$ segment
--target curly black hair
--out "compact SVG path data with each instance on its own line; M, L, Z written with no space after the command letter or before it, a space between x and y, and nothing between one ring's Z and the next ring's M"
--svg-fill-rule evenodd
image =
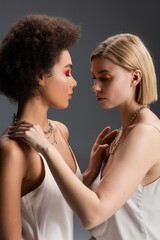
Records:
M42 69L44 73L49 73L52 67L58 62L60 55L62 51L71 47L77 42L80 36L80 26L74 25L73 23L66 19L58 17L52 17L44 15L37 14L33 14L25 17L19 20L16 24L12 26L9 32L5 37L2 42L0 49L0 93L4 94L11 100L20 102L27 100L30 96L34 95L34 90L39 88L39 85L37 77L42 71Z

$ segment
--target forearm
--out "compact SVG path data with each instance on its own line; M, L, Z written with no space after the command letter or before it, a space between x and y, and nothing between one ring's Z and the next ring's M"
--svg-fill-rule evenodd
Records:
M85 228L89 228L90 224L90 221L96 218L95 213L98 208L99 210L100 202L100 201L98 197L95 192L92 191L83 184L70 169L58 151L50 145L47 145L49 146L43 148L41 152L45 158L52 173L64 197L72 209L75 213L80 219Z

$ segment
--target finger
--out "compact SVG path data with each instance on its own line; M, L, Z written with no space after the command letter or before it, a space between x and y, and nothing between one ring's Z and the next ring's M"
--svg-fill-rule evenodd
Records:
M29 125L18 125L16 126L9 126L9 131L11 131L21 129L29 129L33 127Z
M26 121L16 121L12 123L11 126L15 126L24 124L25 125L33 125L33 123Z
M110 156L109 155L109 148L107 148L106 151L106 157Z
M95 143L92 148L92 152L96 151L98 146L101 144L102 144L104 136L109 132L111 128L108 126L104 129L103 130L98 136L95 142Z
M102 144L100 143L104 140L103 139L108 132L109 132L111 128L108 126L104 129L103 130L98 136L96 140L96 144Z
M107 127L102 130L102 132L97 136L101 138L102 138L110 131L111 127L109 126L107 126Z
M24 132L20 131L22 132L14 133L9 134L9 137L12 138L24 138Z
M15 134L18 134L20 132L26 133L24 132L29 131L30 128L28 127L22 127L24 126L20 127L14 128L9 129L8 133L9 135L17 133Z
M12 125L9 126L9 130L13 131L11 130L16 130L22 128L28 128L28 129L33 127L33 124L26 124L22 123L24 124Z
M119 131L117 129L113 131L109 134L110 135L105 136L102 142L103 144L107 143L110 144L115 138Z
M22 140L24 142L28 145L35 151L34 147L33 149L32 147L29 142L30 141L27 141L24 137L24 135L22 131L21 133L17 134L13 134L9 136L9 138L14 139Z
M107 144L103 144L105 145L99 145L95 153L98 154L102 153L103 151L107 151L105 150L109 148L109 145Z
M26 123L26 121L19 121L21 120L12 122L12 125L18 125L16 124Z
M109 145L107 144L103 145L101 145L98 147L96 152L94 153L96 154L98 159L99 159L99 156L102 162L103 160L106 156L106 152L108 151L109 147Z

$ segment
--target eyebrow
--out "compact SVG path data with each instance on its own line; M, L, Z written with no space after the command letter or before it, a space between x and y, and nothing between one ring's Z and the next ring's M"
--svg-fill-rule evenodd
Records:
M98 74L100 74L104 72L110 73L109 72L109 71L104 69L98 72Z
M64 66L64 68L68 68L68 67L72 69L73 65L72 64L68 64Z
M100 74L104 72L110 73L109 72L109 71L104 69L98 72L98 74ZM91 73L93 74L92 70Z

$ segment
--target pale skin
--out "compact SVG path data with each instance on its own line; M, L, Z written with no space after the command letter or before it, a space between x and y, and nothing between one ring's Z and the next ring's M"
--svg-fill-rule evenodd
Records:
M9 128L0 136L0 239L11 240L16 240L21 239L21 212L20 201L21 197L37 188L42 182L45 176L45 174L43 162L39 154L24 141L17 139L9 138L8 135ZM34 96L23 104L20 101L18 108L18 114L21 120L32 122L44 131L48 131L47 112L50 105L56 108L63 109L68 107L73 92L73 88L76 87L77 83L71 74L72 63L70 54L69 54L68 50L64 50L61 54L59 62L54 65L50 75L44 75L39 79L39 83L43 89L43 93ZM54 145L56 150L74 176L77 167L73 155L68 146L67 140L69 135L67 127L63 124L59 122L52 122L54 128L57 144ZM92 160L90 163L88 168L84 174L84 184L89 185L96 176L101 164L101 159L97 162L97 154L99 157L108 145L103 143L110 143L114 138L116 131L105 137L106 133L111 129L108 126L103 132L96 141L92 151ZM43 136L48 143L53 142L53 135L48 139L44 136ZM62 170L63 168L63 162L62 164Z
M91 190L78 179L67 165L63 158L54 146L47 142L40 126L25 122L21 122L14 125L10 128L10 134L14 137L25 139L35 150L39 151L43 154L58 185L63 195L86 229L90 229L95 227L113 215L128 199L140 184L144 187L158 179L160 175L160 136L158 130L151 125L145 123L152 123L160 129L160 122L157 116L148 108L144 108L138 115L134 122L127 129L122 140L115 153L109 156L108 160L102 170L101 176L102 180L94 192ZM129 72L125 69L115 64L111 61L103 58L96 58L92 60L92 66L91 70L95 79L93 89L102 107L106 109L118 107L121 115L122 127L124 127L134 114L141 106L135 100L135 90L137 85L141 80L142 74L140 70L131 71ZM98 138L100 142L101 137Z

